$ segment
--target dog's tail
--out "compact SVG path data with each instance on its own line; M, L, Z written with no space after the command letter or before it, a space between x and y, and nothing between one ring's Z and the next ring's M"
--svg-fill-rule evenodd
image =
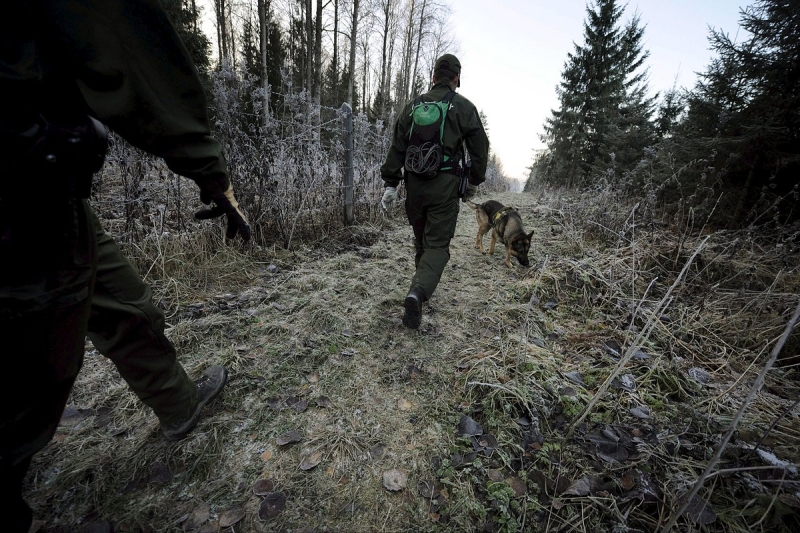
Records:
M471 209L476 210L478 207L478 205L469 200L465 200L465 202Z

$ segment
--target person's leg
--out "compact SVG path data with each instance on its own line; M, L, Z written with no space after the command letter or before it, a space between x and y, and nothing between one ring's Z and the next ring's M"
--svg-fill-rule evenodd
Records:
M459 209L458 198L458 180L450 174L441 174L432 180L407 179L407 197L406 210L409 221L414 231L416 252L415 261L416 270L411 282L410 290L404 302L405 312L403 318L404 325L411 328L418 328L421 321L422 303L430 298L438 285L443 271L449 259L449 245L454 233Z
M0 388L0 512L4 525L13 532L27 532L33 515L22 497L22 484L32 457L48 443L55 433L75 379L82 364L96 259L94 237L87 218L88 204L77 200L41 201L39 207L43 216L36 220L27 209L20 209L0 201L0 338L16 340L13 352L8 349L3 361L4 372L12 378L13 386Z
M162 311L153 304L151 290L123 254L114 240L105 232L96 216L91 214L98 246L98 264L95 288L87 334L99 352L111 360L131 389L146 405L152 408L162 425L169 425L186 419L191 414L197 401L197 386L189 377L177 359L174 347L164 333L165 319Z
M411 282L411 288L419 288L427 300L433 295L446 265L450 258L449 245L454 234L459 210L458 187L458 180L450 174L441 174L432 180L417 182L415 196L423 203L425 216L421 239L415 235L415 240L421 241L422 252L419 257L415 273Z

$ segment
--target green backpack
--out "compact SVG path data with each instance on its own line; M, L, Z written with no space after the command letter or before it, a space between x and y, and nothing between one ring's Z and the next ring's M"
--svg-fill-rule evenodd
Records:
M443 155L443 135L446 115L455 92L450 90L440 102L423 102L421 95L414 100L411 113L412 123L409 135L409 144L406 152L404 169L421 177L431 178L435 176L442 170L447 170L453 168L448 164L449 156Z

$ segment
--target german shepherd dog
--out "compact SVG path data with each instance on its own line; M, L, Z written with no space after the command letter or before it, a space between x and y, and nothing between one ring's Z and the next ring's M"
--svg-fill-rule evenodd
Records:
M499 202L492 200L480 204L476 204L470 201L466 201L467 206L476 211L476 216L478 227L475 248L486 254L483 244L483 237L491 228L492 232L490 245L488 253L493 256L496 240L504 244L506 252L505 261L506 266L511 268L511 256L516 257L520 264L526 267L530 265L528 257L533 231L527 234L525 233L520 215L514 208L505 206Z

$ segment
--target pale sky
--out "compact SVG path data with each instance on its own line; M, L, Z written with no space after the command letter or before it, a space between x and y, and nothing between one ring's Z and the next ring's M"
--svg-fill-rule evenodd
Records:
M457 55L462 65L461 93L486 114L492 148L501 160L506 176L523 181L532 162L534 150L545 147L538 138L545 120L558 105L555 89L560 80L567 53L573 51L573 43L583 44L583 25L586 18L586 0L453 0L452 7L453 32L459 48ZM638 10L642 25L646 25L643 48L650 51L650 56L646 62L650 72L649 85L652 93L666 91L677 82L678 87L694 87L697 72L704 71L712 56L708 42L709 26L737 37L740 7L751 5L753 0L628 0L622 19L626 21Z

